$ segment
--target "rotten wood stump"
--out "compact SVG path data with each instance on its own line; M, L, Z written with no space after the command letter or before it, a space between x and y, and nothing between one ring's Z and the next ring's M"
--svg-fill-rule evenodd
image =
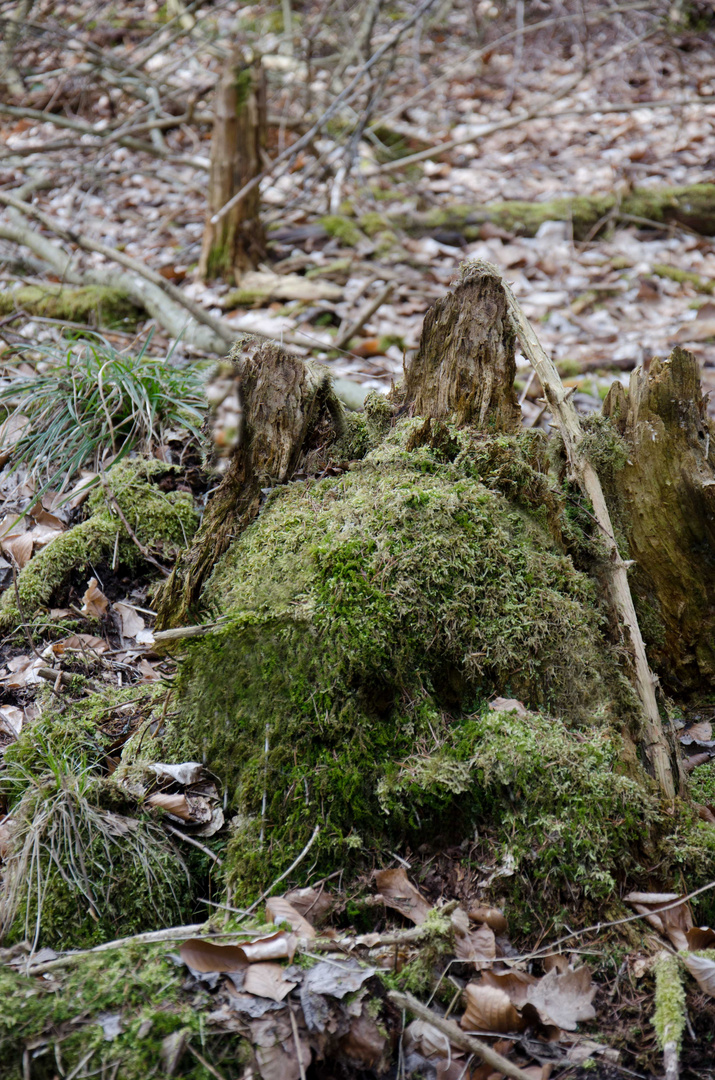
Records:
M696 357L677 347L666 361L654 360L648 371L638 368L631 376L628 392L620 383L613 383L602 409L625 439L630 451L626 466L616 474L617 491L609 493L615 502L617 516L636 566L632 573L642 619L649 628L649 652L664 681L674 689L706 692L715 685L715 440L715 426L708 418Z
M264 489L287 483L307 455L314 454L314 442L327 442L343 430L344 419L341 405L333 391L328 370L282 350L277 344L247 337L235 345L226 361L219 365L210 383L225 385L221 402L213 402L216 408L236 395L235 429L231 436L222 431L219 441L228 452L223 479L208 504L198 533L176 564L158 599L157 630L184 625L194 619L203 583L229 544L257 517Z
M515 433L521 428L521 414L514 386L515 372L515 335L508 316L507 302L500 275L467 263L457 285L427 312L418 351L406 371L404 386L405 402L415 414L434 419L452 419L459 425L473 425L486 432Z

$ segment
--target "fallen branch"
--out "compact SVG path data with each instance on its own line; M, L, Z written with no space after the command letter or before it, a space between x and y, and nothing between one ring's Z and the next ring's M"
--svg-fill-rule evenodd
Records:
M361 309L355 319L338 337L334 343L333 348L340 350L346 348L350 341L389 298L394 290L394 282L389 282L378 294Z
M420 1003L412 994L389 991L387 997L399 1007L408 1011L418 1018L428 1023L448 1037L451 1044L468 1053L480 1056L491 1068L515 1080L531 1080L530 1075L487 1044L476 1038L467 1034L454 1022L444 1018Z

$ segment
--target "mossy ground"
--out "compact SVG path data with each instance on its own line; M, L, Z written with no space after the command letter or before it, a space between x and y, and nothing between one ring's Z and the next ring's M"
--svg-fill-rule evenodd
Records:
M61 600L63 591L71 581L81 580L93 574L92 567L115 563L129 569L141 567L144 563L142 554L128 533L102 488L98 486L88 498L87 518L56 538L34 556L18 576L18 588L22 613L18 611L14 590L6 590L0 602L0 628L9 632L21 619L31 619L38 610ZM111 490L140 543L163 553L169 562L189 540L197 528L198 521L190 492L160 490L159 481L176 469L154 459L133 458L116 465L107 475Z
M22 309L31 315L37 315L58 320L115 328L134 329L143 313L123 290L99 286L72 288L65 285L49 286L28 285L11 291L0 292L0 314L7 315Z

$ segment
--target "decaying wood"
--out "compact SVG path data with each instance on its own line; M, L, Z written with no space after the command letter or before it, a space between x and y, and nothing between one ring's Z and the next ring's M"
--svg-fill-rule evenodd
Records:
M521 416L514 385L515 373L515 334L509 319L505 290L499 272L483 264L467 264L459 283L443 298L437 301L426 314L419 349L405 373L405 404L410 405L419 416L435 419L453 418L458 425L472 424L485 431L514 433L521 427Z
M667 361L653 360L648 371L638 368L632 373L628 390L614 382L602 409L629 445L628 462L616 473L617 490L612 493L619 523L627 540L630 555L637 565L633 573L638 602L656 624L650 651L664 679L676 689L699 690L715 686L715 437L712 421L708 419L706 398L702 393L697 359L691 354L677 347Z
M230 458L224 477L209 503L200 528L193 542L177 563L160 596L157 630L162 630L187 623L195 609L203 583L228 545L257 517L264 489L288 482L307 448L308 441L321 422L331 425L335 432L342 430L343 414L327 369L289 354L275 344L247 338L235 346L225 364L228 373L237 380L241 399L242 429L240 440Z
M519 339L522 349L537 373L553 415L553 424L560 430L569 464L591 503L608 555L607 582L612 605L624 625L632 647L636 686L644 714L645 752L662 793L667 798L674 799L676 789L669 745L664 732L655 696L655 679L649 667L627 575L627 567L618 550L610 515L598 474L583 452L584 433L575 407L563 385L554 361L547 355L508 284L503 282L515 333ZM500 272L490 264L475 262L474 272L481 271L490 276Z
M256 268L265 255L265 235L260 219L260 194L257 186L252 189L217 223L212 223L212 215L227 203L243 187L261 173L266 131L266 93L265 76L259 60L247 64L237 49L225 65L216 89L209 183L209 214L204 230L199 269L201 278L219 276L238 281L244 271Z

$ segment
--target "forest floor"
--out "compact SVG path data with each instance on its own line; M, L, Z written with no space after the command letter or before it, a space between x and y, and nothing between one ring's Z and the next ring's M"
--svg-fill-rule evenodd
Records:
M274 4L215 3L197 9L181 36L172 23L154 43L165 46L141 67L151 82L127 70L158 28L159 4L116 2L109 18L102 5L38 2L17 49L25 92L5 95L0 112L0 192L12 195L35 183L27 198L62 226L94 238L150 267L233 328L278 340L365 388L387 392L417 347L425 311L446 292L466 259L485 259L501 268L583 414L598 410L612 382L681 344L699 358L704 391L715 391L715 244L690 228L608 215L587 238L574 236L571 221L546 220L532 237L486 223L468 238L438 216L454 206L616 195L617 204L635 188L662 189L711 182L715 163L715 56L711 26L663 25L653 6L557 15L542 4L544 28L515 38L513 24L491 3L450 5L405 42L348 179L335 178L346 145L342 127L323 132L277 182L268 177L261 189L268 240L266 261L241 285L195 279L205 218L211 127L207 121L210 93L236 30L264 55L269 77L269 156L275 156L304 129L307 104L318 114L335 93L330 66L315 64L308 93L303 61L287 54ZM126 704L173 679L177 664L155 645L151 597L158 573L110 572L65 583L61 606L49 607L44 629L19 627L1 642L0 692L3 750L41 714L36 688L51 685L55 699L74 700L75 687L47 670L90 679L90 690L117 686L120 696L103 720L108 773L147 714ZM425 860L417 852L406 869L423 891L417 920L367 878L339 900L320 941L394 974L413 964L414 987L432 1000L438 960L454 994L496 955L518 956L496 912L496 947L483 912L466 930L454 913L471 895L457 848ZM650 1020L655 982L654 957L668 942L637 924L626 944L595 929L583 946L600 979L565 993L552 1044L527 1035L500 1043L534 1077L650 1078L660 1071L661 1055ZM28 313L18 289L60 290L61 283L36 256L2 235L0 217L0 335L6 361L1 387L45 369L41 348L56 349L61 325L80 331L84 320ZM0 474L0 517L4 532L0 587L11 596L21 570L85 514L84 492L67 504L52 487L29 517L18 519L34 501L46 477L28 463ZM109 328L91 312L88 319L119 352L137 353L152 333L147 355L166 357L179 372L204 371L215 357L173 339L142 311ZM201 474L197 440L166 428L153 457L181 469L162 478L162 494L202 510L214 479ZM691 982L681 1064L685 1078L713 1080L713 997ZM430 1031L415 1032L407 1049L395 1034L402 1019L395 1005L381 1016L400 1055L390 1075L402 1076L411 1047L418 1069L452 1080L467 1074L469 1054L453 1059ZM236 1031L233 988L210 961L181 970L183 1005L194 1000L227 1032ZM102 130L172 115L191 98L196 115L152 139L153 153L102 139ZM410 935L412 925L442 918L444 905L466 953L440 948L426 962ZM550 414L526 359L517 352L517 383L525 426L550 430ZM317 58L344 52L351 16L321 25L316 6L314 36ZM280 1052L263 1077L303 1076L288 1026ZM370 1044L373 1029L352 1047L354 1075L372 1075L382 1049ZM334 341L389 284L393 290L341 349ZM403 165L401 157L452 140L460 144L419 163ZM94 130L83 134L37 118L31 110L46 110ZM538 102L544 115L486 135L480 129L506 123ZM177 543L167 533L151 550L167 570ZM401 229L395 218L429 213L434 224L420 230ZM73 268L107 267L105 257L74 250ZM39 1058L53 1050L56 1029L51 1020L34 1049ZM111 1044L123 1017L109 1005L103 1038ZM549 940L527 941L511 926L518 948L545 951ZM64 974L38 972L59 994L68 992ZM282 986L252 990L255 999L281 1001ZM194 1054L195 1077L222 1076ZM22 971L28 955L20 948L4 959ZM537 956L535 981L547 978L550 966ZM150 82L162 87L159 106L145 90ZM33 963L53 963L58 954L46 949ZM579 1035L572 1035L569 1008L579 1014ZM550 1018L545 1008L536 1028L543 1037ZM391 32L378 23L374 48ZM86 467L85 482L96 478L97 462ZM403 16L415 5L395 5Z

